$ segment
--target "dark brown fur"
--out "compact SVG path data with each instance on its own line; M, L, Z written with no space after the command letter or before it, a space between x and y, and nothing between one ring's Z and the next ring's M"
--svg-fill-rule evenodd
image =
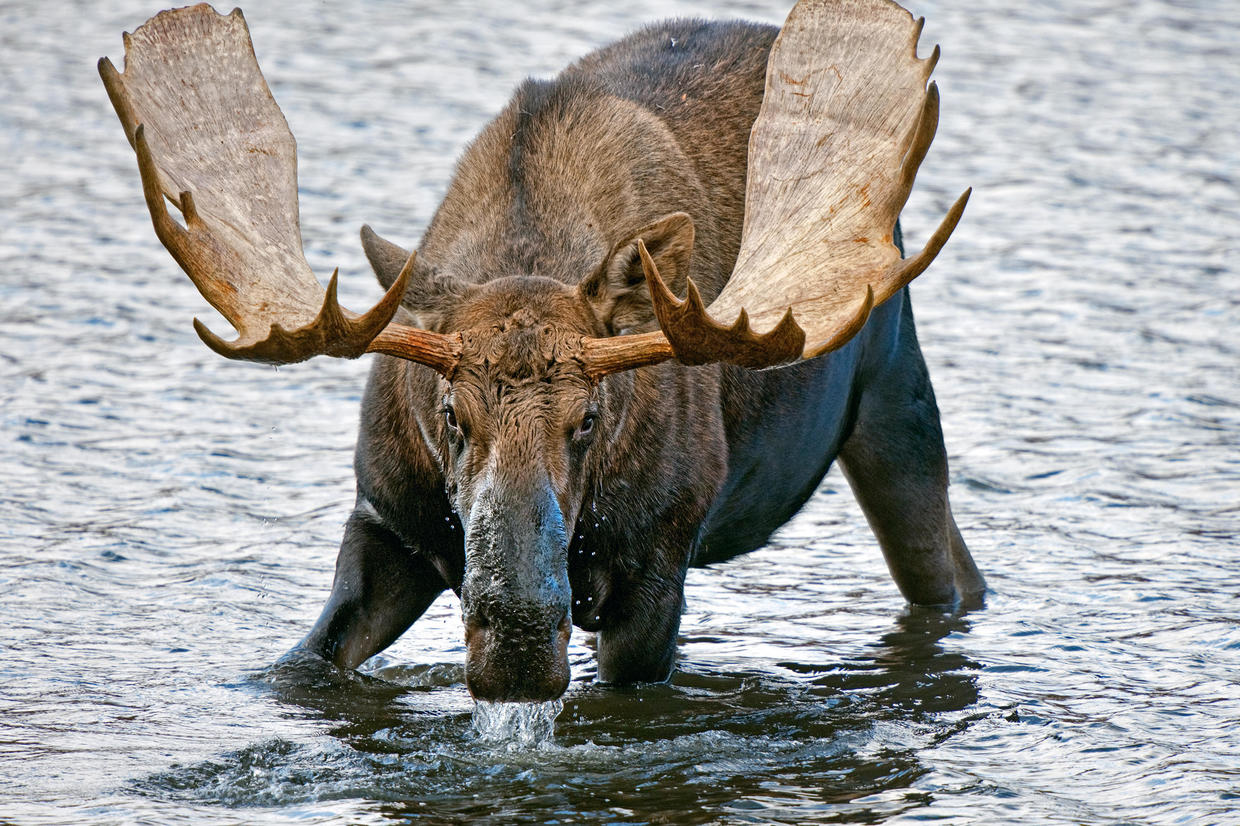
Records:
M404 301L409 319L432 330L463 332L460 366L447 379L412 363L380 357L367 388L357 455L359 501L343 542L331 599L302 647L351 668L396 639L445 587L462 594L470 690L487 699L547 699L561 694L569 679L564 651L570 623L598 633L599 678L615 682L665 679L672 669L686 567L752 550L804 503L838 454L878 535L898 584L912 602L942 604L980 593L983 584L951 519L937 412L904 293L877 310L861 336L829 358L762 374L717 365L694 368L668 363L590 381L582 368L579 338L655 328L635 248L642 237L674 290L691 274L708 300L724 285L737 253L741 227L748 133L761 101L767 52L777 30L765 26L676 21L654 26L582 59L552 82L526 81L507 108L470 145L419 249L419 272ZM364 230L363 243L381 281L390 285L407 253Z

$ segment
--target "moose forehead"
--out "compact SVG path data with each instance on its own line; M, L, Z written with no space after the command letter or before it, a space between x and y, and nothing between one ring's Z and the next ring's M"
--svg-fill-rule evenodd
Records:
M453 321L461 331L461 356L453 381L474 384L517 386L565 379L586 380L582 360L582 337L595 334L597 323L593 314L574 288L546 277L514 276L495 280L482 285L461 300L453 314Z

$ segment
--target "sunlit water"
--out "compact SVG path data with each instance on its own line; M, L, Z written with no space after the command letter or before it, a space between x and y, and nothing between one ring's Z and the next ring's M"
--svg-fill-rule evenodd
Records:
M221 361L196 340L189 318L212 315L155 240L140 197L134 162L93 65L158 4L5 2L0 19L0 822L33 823L469 822L474 823L888 823L936 819L980 823L1240 823L1240 218L1240 6L1232 2L1019 2L913 3L928 19L924 42L942 44L943 121L904 222L916 245L965 185L976 189L962 224L935 266L913 287L920 328L944 416L957 518L992 588L986 609L960 618L906 610L839 475L764 551L690 576L679 671L670 685L620 690L597 688L589 636L573 637L574 679L558 716L476 708L464 690L459 606L447 596L399 644L352 675L276 659L308 629L328 592L335 550L352 499L351 451L366 364L320 361L277 370ZM303 232L317 273L341 265L344 303L359 308L378 297L355 237L362 221L411 246L427 223L460 148L527 73L541 76L642 22L675 12L779 21L784 3L341 3L246 6L261 62L300 142Z

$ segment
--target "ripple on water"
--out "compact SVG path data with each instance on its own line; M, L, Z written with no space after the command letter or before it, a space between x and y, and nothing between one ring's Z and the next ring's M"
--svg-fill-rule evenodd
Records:
M944 417L957 519L992 587L986 610L962 617L905 611L844 480L836 473L766 551L690 575L677 675L670 686L599 689L592 640L578 633L569 647L574 680L553 723L485 722L465 690L459 606L448 594L390 651L354 675L284 659L269 669L310 627L330 587L334 554L354 494L351 461L365 367L340 361L271 368L225 362L200 345L188 321L209 311L152 236L132 158L87 57L121 54L120 35L144 14L118 4L8 1L0 13L0 71L17 79L0 98L0 434L0 778L0 818L22 823L123 822L818 823L833 822L1232 823L1240 800L1240 688L1240 335L1240 140L1238 6L1233 0L909 3L928 18L923 43L942 43L943 118L903 220L910 243L924 238L963 186L975 187L965 218L937 262L913 287L919 332ZM343 1L298 9L271 0L246 0L246 15L274 92L300 141L301 225L316 273L341 265L342 303L358 307L378 296L355 239L363 220L402 244L416 243L447 183L456 154L526 74L543 76L622 31L671 13L781 20L787 1L607 2L440 5Z

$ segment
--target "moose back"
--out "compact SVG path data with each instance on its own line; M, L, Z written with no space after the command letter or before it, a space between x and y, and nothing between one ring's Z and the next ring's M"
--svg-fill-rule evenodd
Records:
M461 596L468 690L487 700L547 700L561 695L569 681L567 645L573 625L597 634L598 677L612 683L665 680L673 669L687 567L721 561L758 547L811 496L837 458L874 531L896 584L912 604L949 605L978 598L985 586L950 515L945 451L934 396L918 344L906 284L927 267L961 218L966 191L919 255L902 259L897 219L938 123L938 90L927 82L938 53L917 58L919 22L888 0L802 0L783 27L684 20L655 24L579 60L552 81L528 80L471 144L415 254L362 229L362 245L387 295L360 317L338 307L334 275L325 293L305 262L297 219L295 144L258 68L240 11L224 18L205 5L160 14L127 38L124 74L102 59L99 70L133 147L158 237L239 336L228 343L195 322L207 345L229 357L276 363L377 352L363 402L356 461L357 501L344 535L327 607L297 649L352 669L399 637L446 588Z

